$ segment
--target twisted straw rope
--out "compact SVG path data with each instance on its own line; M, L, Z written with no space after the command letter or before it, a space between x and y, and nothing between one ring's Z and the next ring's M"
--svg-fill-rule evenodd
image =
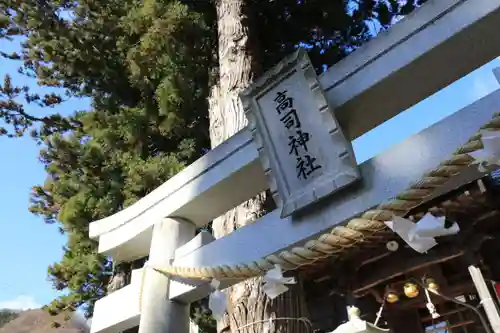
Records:
M366 211L360 217L351 219L346 226L336 226L328 233L322 234L315 240L309 241L302 246L283 251L277 255L270 255L259 260L244 264L230 265L223 265L212 267L190 267L170 266L152 269L167 275L198 279L243 279L262 275L278 264L286 271L293 270L305 265L309 265L320 259L337 255L345 249L353 246L367 237L386 228L384 221L390 220L395 216L404 216L413 208L419 205L438 188L443 185L452 177L458 174L475 160L467 154L484 148L481 139L481 130L488 130L500 131L500 114L499 112L462 146L454 152L451 158L440 163L437 168L425 174L421 180L407 189L395 198L386 203L381 204L375 209Z

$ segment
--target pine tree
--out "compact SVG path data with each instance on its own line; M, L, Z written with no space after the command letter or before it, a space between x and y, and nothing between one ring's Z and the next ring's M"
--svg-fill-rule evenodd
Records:
M7 76L0 90L0 115L6 123L2 133L12 136L23 135L28 129L42 145L40 160L47 170L47 181L33 189L31 211L43 217L47 223L58 223L60 231L69 237L61 261L49 267L49 275L56 289L69 291L68 295L53 301L47 308L52 314L82 306L91 314L94 302L105 294L105 287L110 277L111 261L97 254L97 243L88 239L88 226L90 222L113 214L144 196L199 157L208 148L207 97L211 49L210 6L202 5L195 7L176 1L74 1L13 1L1 4L2 22L0 38L10 38L16 34L24 38L19 54L1 54L7 59L20 62L19 72L36 80L40 86L53 89L54 93L41 96L25 87L17 88ZM58 104L63 107L67 98L89 97L92 102L90 111L69 110L72 116L64 117L46 108Z
M46 166L48 177L44 185L35 187L33 197L32 212L43 215L48 223L56 222L61 223L61 231L68 235L68 240L62 260L48 269L56 290L68 289L72 292L51 304L50 310L55 313L67 308L73 310L78 306L97 300L105 294L105 287L109 277L111 263L105 258L96 254L96 243L88 239L88 226L90 222L113 214L146 195L180 170L193 159L195 153L194 146L188 141L178 143L183 148L173 152L158 151L154 154L142 151L152 149L148 146L143 147L138 138L154 135L154 128L141 113L140 109L124 108L117 114L111 115L94 111L82 113L76 118L83 124L81 129L74 130L70 135L53 134L46 142L46 146L41 153L41 160Z

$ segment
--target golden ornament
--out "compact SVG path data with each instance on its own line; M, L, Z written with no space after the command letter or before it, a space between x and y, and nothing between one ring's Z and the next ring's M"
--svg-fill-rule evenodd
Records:
M409 282L404 285L404 294L409 298L414 298L418 296L419 294L419 290L417 285L413 283Z
M426 285L429 290L436 292L439 290L439 286L435 281L434 279L428 278L430 279L426 279Z
M385 298L388 303L395 303L399 301L399 297L396 293L392 292L390 292L386 294Z

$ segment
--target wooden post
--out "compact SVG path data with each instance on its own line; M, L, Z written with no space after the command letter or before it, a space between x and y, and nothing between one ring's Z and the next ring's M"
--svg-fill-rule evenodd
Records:
M487 316L494 333L500 333L500 317L497 310L496 306L489 291L482 274L479 268L471 264L468 269L478 293Z
M166 276L149 268L144 268L146 270L143 287L139 333L189 333L189 304L169 300L169 278ZM164 218L161 222L154 225L148 265L155 267L162 267L170 264L174 257L174 253L176 249L191 240L195 233L195 225L185 220L168 218Z

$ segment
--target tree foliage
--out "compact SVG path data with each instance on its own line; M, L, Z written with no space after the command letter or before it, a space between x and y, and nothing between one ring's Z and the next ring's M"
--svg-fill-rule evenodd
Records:
M93 302L104 295L111 268L110 260L96 254L96 243L88 238L88 226L90 222L113 214L144 196L200 156L208 144L205 96L208 90L208 70L211 59L210 21L206 13L201 13L178 1L45 1L14 1L2 9L11 27L2 31L17 31L23 38L19 56L3 54L20 65L19 73L33 77L41 87L52 88L56 92L40 97L26 87L16 88L8 76L2 86L1 116L8 127L2 131L12 136L22 135L28 128L43 145L39 156L47 174L46 183L33 187L31 212L43 217L47 223L57 223L61 232L69 237L61 261L49 266L49 276L56 289L70 291L67 295L53 301L48 308L53 313L86 305L91 313ZM69 116L47 112L43 115L33 115L30 110L35 102L39 113L54 104L64 107L64 99L88 97L92 103L89 111L69 110ZM12 38L13 32L3 34Z
M15 319L19 316L19 312L5 309L0 309L0 328L11 321Z
M141 198L199 157L210 146L208 140L207 99L217 52L217 31L215 10L212 1L164 0L83 0L79 1L55 0L0 0L0 38L21 42L18 52L0 51L3 60L18 63L18 72L5 77L0 87L0 135L20 136L29 131L41 145L40 161L45 167L47 177L45 183L33 188L31 211L51 224L56 224L68 239L62 259L49 267L48 274L56 289L68 291L67 295L53 301L47 308L54 313L82 306L90 313L96 300L104 295L111 268L110 260L96 253L96 243L88 238L88 226L90 222L113 214ZM248 0L252 13L252 33L258 38L263 70L269 68L300 45L310 49L310 56L318 71L337 62L372 37L374 23L384 30L398 16L408 13L425 0L403 2L395 0ZM68 109L67 100L90 99L90 109ZM15 85L15 76L24 75L37 83L38 88Z

